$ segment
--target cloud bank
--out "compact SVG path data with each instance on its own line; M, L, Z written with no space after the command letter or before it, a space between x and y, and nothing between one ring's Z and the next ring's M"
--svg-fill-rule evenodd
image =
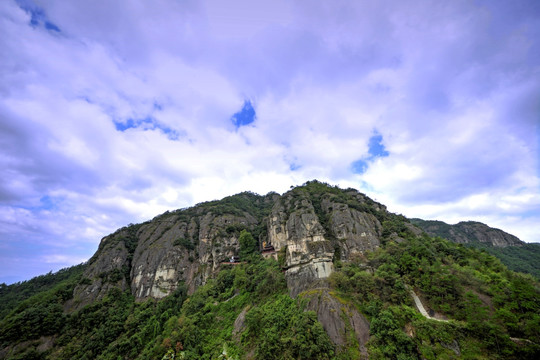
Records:
M526 241L538 241L540 218L540 4L536 1L411 1L258 1L135 1L8 1L0 3L0 244L0 281L13 282L83 261L93 254L101 237L128 223L146 220L162 212L248 190L260 193L282 191L311 179L357 188L406 216L449 221L478 220L514 234Z

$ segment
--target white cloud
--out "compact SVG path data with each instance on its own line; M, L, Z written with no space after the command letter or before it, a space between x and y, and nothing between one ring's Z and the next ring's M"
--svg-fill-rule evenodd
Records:
M236 1L225 6L219 1L131 1L112 5L109 1L39 2L19 1L26 10L41 6L47 19L61 31L30 25L32 14L8 0L0 5L0 125L0 164L1 246L8 248L7 257L35 243L35 272L46 255L78 258L91 255L102 236L127 223L146 220L161 212L249 190L261 193L284 190L314 178L362 190L402 214L453 221L476 219L511 232L528 241L539 241L537 224L540 220L539 185L539 90L540 28L534 0L524 7L501 3L366 1L261 2ZM364 175L353 174L351 164L367 155L369 140L377 129L390 156L373 160ZM230 120L249 98L258 116L252 124L236 129ZM147 121L145 126L118 131L114 123L127 125L129 121Z

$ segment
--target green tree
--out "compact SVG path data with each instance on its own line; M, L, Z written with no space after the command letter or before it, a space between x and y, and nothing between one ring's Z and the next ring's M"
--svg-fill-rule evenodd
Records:
M239 241L240 249L239 254L242 259L243 259L256 252L257 252L258 248L258 244L256 240L252 235L251 233L245 230L242 230L239 237Z

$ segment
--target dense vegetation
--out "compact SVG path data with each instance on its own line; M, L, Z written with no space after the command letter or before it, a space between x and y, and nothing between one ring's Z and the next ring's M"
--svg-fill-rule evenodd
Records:
M2 347L14 342L24 342L8 359L153 359L170 358L199 359L242 358L249 355L259 359L346 359L346 353L338 354L313 312L304 312L301 297L295 301L288 296L283 275L276 261L260 259L257 254L252 254L248 263L224 267L215 278L188 297L183 286L161 301L135 302L131 294L114 289L103 300L71 313L65 313L61 305L69 298L79 276L75 272L71 278L22 302L0 325L0 343ZM454 358L535 359L540 353L540 308L538 284L528 277L508 271L499 261L488 254L437 238L408 236L401 244L391 241L383 248L368 254L368 262L336 263L336 270L329 281L341 301L352 303L371 321L371 338L368 347L371 359L450 359ZM452 320L448 322L438 322L424 318L415 309L408 290L408 285L421 295L430 308ZM36 350L40 337L49 337L57 343L51 350L41 353Z
M460 357L470 359L535 359L540 353L540 286L530 277L511 272L495 258L486 253L448 242L442 238L416 237L406 234L406 240L400 243L390 242L383 248L368 254L368 264L343 263L331 276L330 281L342 297L346 298L360 308L371 320L371 338L369 346L372 359L447 359ZM409 289L421 294L430 308L451 321L447 322L438 322L424 318L414 308Z
M260 221L264 216L268 215L272 206L272 198L278 194L271 192L264 196L259 195L251 192L243 192L222 199L200 203L193 207L181 209L171 212L167 212L154 218L154 220L167 218L173 216L177 216L180 221L187 219L202 213L211 213L215 215L229 214L236 215L242 215L246 212Z
M502 263L506 265L511 270L530 274L534 276L538 279L540 279L540 243L527 243L521 246L511 246L502 248L500 247L495 247L489 244L477 243L471 243L466 245L486 252L500 259Z
M176 291L161 301L150 300L137 304L131 294L112 289L104 299L72 313L64 313L61 304L69 299L74 283L69 281L50 291L36 295L20 304L18 308L0 323L0 346L4 347L10 343L24 341L21 345L15 348L9 359L157 359L166 358L207 359L244 357L248 352L260 359L328 359L333 357L333 346L313 312L303 312L303 303L288 296L283 274L275 260L263 260L255 253L247 263L228 266L221 270L217 277L198 289L192 296L187 297L185 287L180 285ZM56 342L55 347L42 353L37 350L41 337L49 337ZM243 319L235 324L237 318Z
M293 300L289 295L283 271L285 251L279 251L278 261L261 258L257 236L266 229L262 224L247 229L244 224L231 224L224 230L227 236L236 233L242 262L225 264L204 284L189 296L185 284L179 283L175 292L162 299L137 302L129 290L124 292L114 285L102 299L76 309L71 305L75 286L91 281L82 276L85 264L36 278L24 283L0 287L0 359L245 359L358 359L360 352L354 336L342 346L334 346L314 312L306 311L308 302L320 289L305 291ZM327 292L342 305L356 310L370 321L368 349L370 359L540 359L540 285L534 277L513 272L487 252L452 243L442 238L415 234L405 217L382 211L383 206L353 190L344 190L317 182L310 182L291 191L293 209L312 206L330 241L338 244L331 231L331 219L323 203L330 198L347 206L373 215L380 222L381 247L347 262L334 255L334 272L329 276ZM164 214L155 219L162 221L173 217L190 219L198 213L231 214L252 213L259 221L270 213L272 194L262 197L247 192L216 202L203 203L193 208ZM121 229L99 247L102 252L123 242L130 262L137 245L137 231L141 225L130 225ZM448 321L439 321L423 317L413 304L412 292L419 295L434 317ZM195 240L182 237L170 240L176 245L193 251ZM102 280L116 285L115 274L102 275ZM129 279L129 270L116 275Z
M79 265L63 269L62 269L55 273L50 272L47 274L38 276L30 280L16 283L10 285L0 284L0 319L3 318L19 304L23 301L38 293L47 291L51 289L67 279L81 275L85 268L85 264L81 264Z
M485 251L501 260L501 262L511 270L530 274L540 280L540 243L524 243L519 246L496 247L489 243L485 243L479 242L477 238L471 234L464 231L461 227L472 222L465 222L454 225L450 225L440 221L430 221L419 219L411 219L412 223L429 232L428 228L433 234L449 240L454 240L456 233L463 238L469 241L466 246Z

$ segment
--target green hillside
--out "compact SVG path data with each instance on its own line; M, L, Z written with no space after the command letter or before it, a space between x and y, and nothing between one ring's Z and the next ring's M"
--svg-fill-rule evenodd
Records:
M531 274L540 280L540 243L525 243L520 241L516 246L511 245L503 247L495 246L488 242L480 242L473 234L465 232L463 228L473 222L465 222L454 225L450 225L440 221L430 221L419 219L411 219L410 222L426 231L429 235L438 236L454 242L462 242L465 238L466 242L465 245L476 249L483 250L496 257L511 270Z
M494 256L500 259L502 263L506 265L510 269L517 272L527 273L532 275L539 279L540 279L540 243L527 243L521 246L517 247L512 246L503 248L492 246L488 244L475 243L467 244L467 245L485 251Z
M51 272L47 274L38 276L30 280L8 285L4 284L0 284L0 319L4 317L20 303L36 294L52 289L60 283L70 279L76 278L80 276L84 270L86 264L81 264L68 268L62 269L55 273Z
M241 262L222 264L209 280L188 296L188 286L180 282L174 292L161 299L138 300L128 287L122 292L120 282L111 282L106 296L78 308L75 287L87 286L90 281L76 267L63 271L68 277L56 276L54 282L26 299L21 298L0 321L0 359L251 359L359 359L366 355L371 359L540 359L540 283L531 276L512 272L496 258L486 252L453 243L441 238L415 234L405 218L393 215L381 224L381 247L345 261L334 255L333 271L329 277L292 299L283 267L286 251L279 251L277 259L263 258L250 231L239 230ZM327 305L327 299L336 299L338 316L344 321L343 343L334 343L317 312ZM365 353L355 334L359 327L353 313L360 313L369 323ZM0 303L14 295L10 290L0 293ZM415 303L414 296L423 304L425 315ZM319 211L325 207L324 196Z
M184 287L160 301L149 300L143 303L136 303L130 294L113 289L105 299L73 313L63 313L62 305L69 297L72 284L64 282L21 303L14 312L4 318L0 325L0 342L10 350L4 359L152 359L171 358L204 359L253 357L259 359L355 359L358 355L353 339L343 350L335 348L312 312L303 312L305 293L293 300L288 296L284 279L277 262L253 255L247 263L223 268L215 279L188 296ZM440 239L411 239L400 243L388 242L384 248L368 254L368 263L338 263L330 279L331 288L343 302L352 304L371 320L371 338L368 348L371 359L433 359L452 358L475 359L534 359L539 355L540 307L539 284L531 278L508 271L499 261L488 254ZM415 308L406 286L410 286L423 296L428 306L452 321L442 322L425 319ZM42 336L54 342L54 346L42 353L37 351ZM241 314L245 314L243 326L234 327Z

